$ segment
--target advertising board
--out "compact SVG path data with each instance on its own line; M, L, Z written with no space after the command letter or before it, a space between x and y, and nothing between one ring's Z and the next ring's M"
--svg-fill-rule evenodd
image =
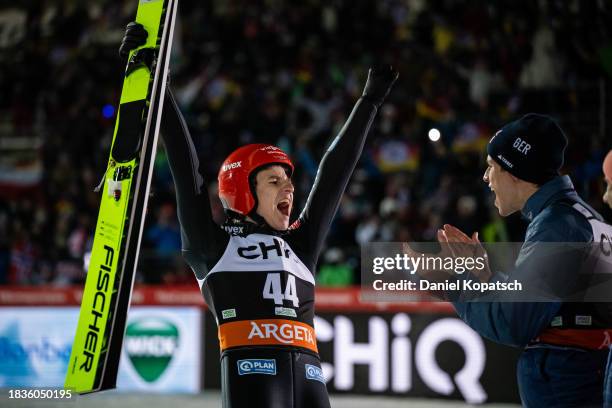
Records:
M130 391L143 390L158 392L174 392L195 393L200 391L201 333L201 309L197 307L155 307L141 306L130 309L117 385L118 390ZM0 308L0 383L0 387L63 387L79 310L77 307L57 307L13 306Z

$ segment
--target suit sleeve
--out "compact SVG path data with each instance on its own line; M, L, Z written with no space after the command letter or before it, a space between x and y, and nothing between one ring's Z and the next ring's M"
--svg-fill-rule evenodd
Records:
M299 241L304 248L313 258L309 260L314 265L318 257L334 216L338 208L341 198L359 158L361 155L368 132L377 112L376 106L371 102L361 97L355 105L349 117L339 133L332 142L320 162L313 186L310 192L305 206L298 220L299 228Z
M181 229L182 249L183 255L196 274L198 279L203 279L212 264L219 256L223 243L227 241L227 236L213 220L206 182L200 171L200 166L196 150L188 128L172 93L168 87L163 112L161 138L166 149L168 160L176 191L177 211Z
M557 248L549 243L588 242L592 238L589 234L588 222L570 213L571 209L558 208L552 211L548 218L555 221L549 223L543 222L536 231L528 233L525 244L520 251L514 271L509 275L509 279L516 279L529 289L539 282L546 282L559 285L552 292L559 295L573 286L581 260L578 254L571 252L564 253L553 252L554 256L542 256L542 251L552 251ZM560 310L562 302L560 295L558 300L534 302L526 301L517 301L515 294L503 293L493 302L453 302L454 308L463 321L484 337L499 343L511 346L522 347L538 336L550 323ZM579 228L567 228L577 223L580 224Z

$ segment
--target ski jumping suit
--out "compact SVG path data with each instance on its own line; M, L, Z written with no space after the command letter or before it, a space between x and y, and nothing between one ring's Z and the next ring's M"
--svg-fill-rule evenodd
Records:
M362 150L370 126L377 112L376 104L362 97L356 104L347 122L324 155L306 205L298 219L287 231L280 232L248 223L226 224L221 228L213 221L206 183L202 175L192 139L172 94L168 91L162 121L162 137L176 188L178 215L181 227L183 255L195 273L203 295L217 321L221 352L223 407L308 408L329 407L329 399L321 368L313 325L315 284L314 271L319 254L343 193Z

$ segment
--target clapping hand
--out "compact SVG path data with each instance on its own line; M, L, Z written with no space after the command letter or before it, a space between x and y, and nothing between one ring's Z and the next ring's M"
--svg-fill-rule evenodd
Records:
M449 224L445 224L441 230L438 230L437 238L444 250L454 258L462 257L467 258L483 258L485 267L481 270L474 268L470 272L482 282L487 282L492 275L488 261L488 256L486 251L479 240L478 236L478 232L474 232L471 238L466 234L457 228Z

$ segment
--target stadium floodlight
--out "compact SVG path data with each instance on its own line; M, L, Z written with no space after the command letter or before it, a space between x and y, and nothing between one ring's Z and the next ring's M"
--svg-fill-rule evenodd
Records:
M439 130L435 128L429 129L428 136L431 142L438 142L441 138L441 134Z

